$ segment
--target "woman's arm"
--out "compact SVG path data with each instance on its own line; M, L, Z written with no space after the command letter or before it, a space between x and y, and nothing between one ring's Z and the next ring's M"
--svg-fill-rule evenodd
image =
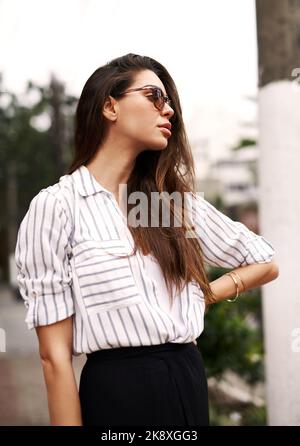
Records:
M258 287L271 281L277 278L279 274L279 269L277 263L273 260L265 263L257 263L237 268L232 270L238 273L245 286L245 291L254 288ZM209 284L217 302L234 297L236 292L236 286L231 277L225 274L224 275L213 281ZM242 287L240 285L240 291L242 291Z
M72 363L72 323L73 315L59 322L45 326L39 326L35 328L39 339L39 349L44 376L47 392L50 421L52 426L81 426L82 424L80 401Z

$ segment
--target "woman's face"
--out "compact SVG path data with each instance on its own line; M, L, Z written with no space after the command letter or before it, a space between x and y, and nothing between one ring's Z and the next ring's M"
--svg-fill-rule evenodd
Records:
M162 130L159 126L169 122L175 111L166 102L162 110L158 110L149 96L152 94L150 90L140 90L138 91L132 91L127 93L116 101L115 108L117 115L115 123L115 130L120 138L128 142L139 151L150 149L163 149L167 147L170 136L168 132ZM145 70L136 75L134 83L128 88L139 88L150 84L161 88L165 97L167 93L163 84L157 75L153 71Z

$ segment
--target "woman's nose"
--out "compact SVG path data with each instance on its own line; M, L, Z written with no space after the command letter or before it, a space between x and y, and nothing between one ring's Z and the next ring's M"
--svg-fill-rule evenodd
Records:
M164 115L168 114L167 115L173 116L174 115L174 111L172 107L166 103L165 102L164 108L162 110L162 114Z

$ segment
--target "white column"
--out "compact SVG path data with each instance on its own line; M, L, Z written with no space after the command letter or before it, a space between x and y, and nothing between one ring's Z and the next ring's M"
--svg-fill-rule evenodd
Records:
M260 89L259 94L259 138L260 160L259 166L260 194L260 225L261 233L274 244L276 251L276 259L279 265L279 278L263 286L263 309L267 397L268 425L300 425L300 84L285 80L270 83Z

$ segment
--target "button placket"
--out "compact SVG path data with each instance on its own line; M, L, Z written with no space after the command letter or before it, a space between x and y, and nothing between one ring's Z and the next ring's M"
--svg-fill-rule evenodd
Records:
M132 235L127 225L127 219L126 217L121 210L113 194L107 194L108 196L111 200L114 206L116 211L120 217L121 223L122 224L118 225L118 230L120 234L122 241L126 244L129 249L133 249L134 245L134 241L132 237Z

